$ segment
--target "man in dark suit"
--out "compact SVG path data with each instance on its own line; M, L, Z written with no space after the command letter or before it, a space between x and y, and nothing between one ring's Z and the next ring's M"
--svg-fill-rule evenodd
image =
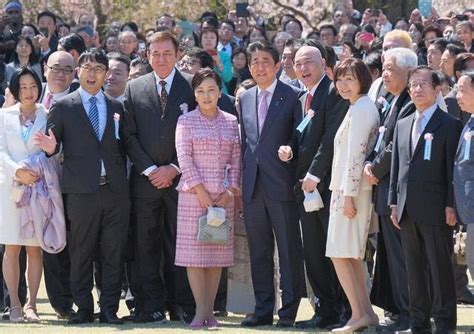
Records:
M390 182L389 202L392 222L401 232L402 245L405 256L409 291L409 307L411 332L422 333L431 333L430 315L434 316L436 327L436 333L452 333L456 327L456 296L453 269L451 260L453 227L456 223L452 179L455 153L461 129L460 122L441 110L436 103L436 96L440 89L440 81L437 72L426 66L420 66L410 72L408 85L411 98L416 108L416 112L398 121L394 135Z
M104 52L99 49L91 49L80 56L77 69L81 87L77 90L53 104L49 112L48 135L40 133L36 135L36 143L50 156L58 153L61 144L64 154L61 182L63 192L66 196L65 206L70 222L69 248L71 263L70 284L74 302L78 307L77 314L69 319L69 324L77 324L93 322L94 303L91 291L93 286L93 257L97 249L101 250L99 256L103 274L100 298L101 311L100 318L101 323L120 324L124 323L116 315L119 304L123 262L123 249L125 245L128 228L130 204L126 172L125 155L120 138L123 136L120 126L124 115L122 105L115 100L103 94L101 88L105 82L108 60Z
M128 154L133 164L130 177L133 215L132 226L135 232L135 246L134 289L136 300L136 322L166 322L165 307L169 311L171 320L178 320L179 315L178 304L192 304L192 295L186 280L185 268L174 266L176 235L177 201L178 195L175 188L179 179L180 170L178 165L175 144L175 132L177 120L182 113L194 108L194 94L189 84L180 72L176 70L175 65L178 59L178 44L173 34L164 30L153 35L148 51L148 59L154 71L130 82L126 88L124 105L127 115L124 126L124 139Z
M309 114L314 113L305 128L298 132L298 159L296 171L297 181L295 188L295 193L301 223L304 251L305 266L308 280L314 293L318 299L318 310L310 320L297 322L296 326L300 328L325 328L338 324L340 320L339 316L344 313L338 297L340 288L337 277L330 259L325 256L331 192L328 187L330 183L334 136L350 105L336 93L331 81L325 74L325 62L318 48L314 46L303 46L296 52L294 69L299 81L305 85L307 92L300 97L300 103L302 107L299 112L299 121L303 120ZM324 204L324 208L311 212L306 212L303 204L305 197L304 192L314 192L317 188L320 193Z
M466 251L469 269L473 278L474 276L474 208L472 204L474 201L474 196L472 176L474 175L474 144L472 143L474 135L474 71L471 70L462 75L458 81L458 88L457 99L460 107L471 115L469 120L463 130L458 145L455 162L453 179L456 208L458 216L463 224L467 225L467 238L466 243L467 249Z
M380 229L377 241L378 251L382 246L386 254L385 260L388 266L390 281L390 286L379 286L379 294L391 293L392 296L385 298L392 300L396 310L391 310L389 306L392 302L386 303L389 305L378 305L399 315L395 324L379 328L383 331L400 331L409 329L408 306L408 286L404 255L401 242L400 231L391 224L388 202L393 134L397 120L402 118L413 112L414 108L403 109L411 100L407 88L408 72L417 66L417 56L412 50L404 48L394 48L385 52L383 67L382 78L385 90L394 97L390 102L383 102L384 106L381 111L381 124L376 145L373 151L368 158L364 171L365 178L374 186L373 197L374 208L379 217ZM378 255L376 261L380 261Z
M254 315L242 321L242 326L251 327L272 324L275 301L274 276L274 247L276 239L280 264L282 299L282 306L278 313L280 318L277 327L293 327L300 300L304 290L303 259L296 204L293 191L295 180L295 162L297 151L295 128L301 109L298 98L299 91L275 79L280 65L278 51L268 43L254 42L247 48L250 70L257 86L245 91L240 98L243 163L243 179L242 192L245 222L250 251L251 271L256 303Z

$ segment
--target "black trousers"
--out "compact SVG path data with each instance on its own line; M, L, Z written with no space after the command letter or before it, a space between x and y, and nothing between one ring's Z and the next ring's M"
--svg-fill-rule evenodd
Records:
M451 259L452 251L452 228L447 225L435 225L421 224L410 217L405 212L400 223L402 245L406 261L409 295L409 311L412 330L422 332L431 331L430 318L432 312L437 328L450 329L454 330L456 326L456 293L453 270Z
M324 317L337 318L344 307L341 295L342 290L330 258L325 256L329 216L329 209L331 193L328 189L321 194L323 200L324 206L321 210L312 212L306 212L303 205L304 195L300 189L296 189L297 199L302 232L304 256L305 266L308 280L314 293L319 300L319 315ZM299 183L296 188L300 187Z
M176 241L176 227L178 194L176 190L170 188L163 192L157 198L132 198L133 214L132 224L135 232L133 272L133 279L132 283L136 301L136 312L152 312L158 310L163 311L168 306L179 305L189 312L194 311L194 302L187 278L185 268L174 265Z
M101 291L99 300L102 312L110 311L117 312L119 304L121 288L123 267L123 256L129 222L130 201L127 194L121 194L112 192L107 184L99 187L97 192L89 194L67 194L66 199L66 205L69 218L71 222L71 228L69 248L71 263L71 274L70 278L71 290L74 300L80 311L84 311L92 314L94 309L92 293L93 283L93 262L95 253L98 249L102 276L101 281Z
M50 254L43 251L44 280L47 293L51 306L55 309L68 310L72 308L73 302L73 298L70 286L71 264L69 250L69 244L58 254Z
M282 306L278 313L280 318L295 319L300 300L304 293L304 276L303 257L300 228L298 223L297 206L293 201L284 202L271 200L266 194L262 184L257 176L254 193L250 202L244 202L244 211L245 223L249 245L252 278L256 303L254 315L261 317L272 316L275 304L274 273L274 254L275 238L277 243L281 275L280 288L282 292Z

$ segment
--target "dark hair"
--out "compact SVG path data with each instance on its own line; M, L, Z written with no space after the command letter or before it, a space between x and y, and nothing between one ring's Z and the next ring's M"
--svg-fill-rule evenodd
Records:
M267 37L266 33L265 28L262 27L258 25L255 25L251 27L249 31L249 38L251 33L253 29L255 29L259 31L262 36L265 40L266 41L268 40Z
M141 65L146 67L146 72L149 73L153 71L153 70L147 59L142 57L137 57L130 62L130 68Z
M76 33L72 33L59 39L58 43L64 50L68 52L72 50L75 50L79 54L83 53L86 49L85 43L83 39L80 35Z
M348 73L352 73L357 80L360 86L360 90L359 94L367 94L370 88L372 81L372 77L369 70L367 66L362 60L353 58L348 58L337 65L334 70L334 82L337 83L338 79Z
M10 80L9 87L10 91L15 99L15 100L20 101L20 77L28 74L32 75L36 83L38 91L38 96L36 102L39 100L42 93L42 84L41 80L36 72L29 67L22 66L15 71L12 76Z
M301 32L303 31L303 27L301 21L295 18L292 18L286 22L283 28L283 31L287 31L286 30L287 25L291 22L295 22L299 27Z
M40 12L37 16L37 22L39 22L40 18L46 16L52 18L55 25L56 25L57 18L55 14L49 11L42 11L44 12Z
M375 36L377 35L376 31L373 27L373 26L369 24L364 24L366 25L362 26L360 31L362 32L366 32L371 33ZM355 37L355 34L354 35Z
M421 23L415 22L411 24L410 24L409 28L412 25L414 25L418 31L419 31L422 35L424 31L424 27Z
M29 65L33 65L39 62L39 58L37 53L36 53L31 39L28 37L19 36L15 44L15 52L13 52L12 57L13 57L13 61L15 64L19 64L19 60L18 55L16 51L16 48L21 41L26 41L29 46L30 46L31 50L28 61Z
M201 30L203 25L205 23L207 23L212 27L217 30L219 25L218 20L211 16L207 16L209 17L203 17L200 27Z
M357 49L352 41L345 41L341 44L347 46L348 46L351 51L352 57L357 58L361 58L358 56L358 52L359 50Z
M241 53L243 53L245 56L247 61L245 62L248 63L248 56L244 48L238 47L234 49L231 56L231 61L233 62L234 57Z
M179 44L174 34L167 30L165 31L160 31L155 33L150 37L148 41L148 45L156 42L171 41L175 48L176 53L178 52L179 48Z
M320 51L322 59L326 60L328 56L326 50L325 45L322 41L318 40L310 39L305 39L303 46L310 46L315 47Z
M414 75L419 73L423 71L427 71L430 73L431 79L432 87L435 88L441 85L440 76L439 78L438 72L430 67L423 65L421 65L409 71L408 76L408 82L410 82L411 77Z
M172 27L175 27L176 26L176 22L174 18L169 14L168 13L164 13L158 17L155 23L156 26L156 23L160 18L165 17L170 18L172 23Z
M467 70L467 63L471 61L474 61L474 53L466 52L457 55L454 61L453 67L454 73L457 77L456 73L458 72L462 72Z
M201 22L205 20L205 19L210 17L211 18L212 18L217 21L218 19L217 15L216 14L216 13L210 11L206 11L201 14L200 19Z
M323 44L325 48L326 54L325 62L326 66L332 69L334 69L335 66L337 62L337 56L335 52L333 47L325 44Z
M85 62L90 61L96 62L105 66L106 68L106 72L109 68L108 61L108 59L105 53L102 49L98 48L90 48L82 53L79 57L77 62L78 66L82 66Z
M131 62L130 58L118 52L112 52L107 54L108 61L113 60L121 62L126 65L127 69L127 73L129 71Z
M306 39L314 39L319 40L320 38L320 31L316 30L314 30L310 31L306 36ZM314 35L318 38L314 38L313 36Z
M430 40L430 45L434 45L442 54L444 52L446 48L449 43L449 41L445 38L440 37L442 38L437 38L431 41Z
M258 51L263 51L268 53L271 55L274 62L276 65L280 60L279 53L275 46L274 46L268 42L264 41L265 42L257 41L250 44L247 49L247 57L249 64L251 63L252 59L252 53Z
M214 61L213 59L208 52L200 48L195 47L190 49L185 54L189 56L188 57L198 58L201 64L201 68L209 68L213 69L214 67Z
M243 89L247 90L251 88L256 86L257 84L253 78L250 78L245 80L240 83L239 87L236 88L236 91L241 88L245 88Z
M120 29L121 32L125 30L124 29L125 27L129 27L135 34L138 33L139 29L137 24L135 22L131 21L130 21L123 24L122 25Z
M279 19L278 25L281 26L281 23L284 17L290 17L290 19L296 19L296 17L292 14L288 13L284 13L286 14L281 15Z
M364 63L368 66L369 70L373 71L374 70L378 70L380 74L381 73L382 73L383 64L381 58L381 53L379 52L372 52L367 55L367 56L364 61Z
M206 79L209 78L214 79L216 83L219 88L220 91L222 87L221 77L217 74L211 69L206 67L201 69L197 71L193 77L191 84L193 91L195 91L200 84Z
M217 30L212 28L204 28L201 32L199 39L199 45L202 49L202 39L204 34L207 33L214 33L216 37L216 42L215 49L217 49L217 46L219 42L219 35Z
M221 22L219 26L219 29L223 24L227 24L231 26L233 31L235 31L235 23L233 21L229 20L225 20L221 21Z
M446 48L452 57L456 57L457 55L461 53L466 52L466 50L462 47L458 45L451 43L447 45Z
M71 26L69 24L65 23L61 23L57 25L56 28L56 32L59 32L59 29L62 27L66 27L69 31L70 33L71 29Z
M438 39L439 38L444 36L437 26L433 25L429 25L425 27L422 34L422 38L425 39L426 34L429 32L435 32Z
M106 53L108 52L107 47L107 40L112 37L112 38L116 38L118 42L118 39L119 35L117 32L113 31L108 31L105 36L104 36L102 40L101 47Z
M325 24L320 26L319 30L321 33L323 29L328 29L332 31L333 35L333 36L337 36L338 32L334 25L330 24Z
M24 25L23 23L23 27L27 26L28 27L32 28L34 32L35 36L40 34L40 33L37 27L33 24L29 23L25 23Z
M447 77L449 76L447 76L441 72L438 71L437 73L439 77L440 81L440 84L447 83L449 87L451 87L453 86L452 81Z

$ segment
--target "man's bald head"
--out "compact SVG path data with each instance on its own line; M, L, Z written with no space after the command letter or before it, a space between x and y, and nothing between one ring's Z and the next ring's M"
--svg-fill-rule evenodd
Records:
M58 93L63 92L69 88L74 78L75 74L75 64L73 56L69 53L65 51L56 51L49 56L47 63L44 67L44 73L47 83L48 88L51 93Z
M294 67L297 77L305 86L309 90L313 88L321 79L324 75L325 71L325 61L322 57L321 53L318 48L311 46L303 46L295 53L294 63Z

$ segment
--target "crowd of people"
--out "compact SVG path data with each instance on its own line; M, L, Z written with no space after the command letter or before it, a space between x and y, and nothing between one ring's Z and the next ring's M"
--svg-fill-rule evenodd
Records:
M134 22L111 21L102 37L95 29L95 17L83 13L73 25L48 10L39 13L35 23L23 23L23 5L16 0L8 0L0 21L0 68L2 87L0 118L0 241L2 252L4 320L12 322L38 322L37 297L43 270L47 296L58 317L73 325L94 322L113 324L180 321L195 329L219 327L218 318L230 312L244 314L243 327L271 326L277 313L276 327L331 330L336 333L351 333L371 326L376 332L455 333L457 322L457 303L474 304L474 297L468 288L467 268L474 277L474 145L470 145L474 132L474 8L440 17L434 9L425 17L415 8L409 17L390 22L383 11L367 8L362 13L350 6L335 9L332 20L309 32L293 14L281 15L277 32L266 31L265 19L249 6L244 13L230 10L224 19L205 11L197 23L178 20L167 14L158 14L155 28L143 30ZM315 310L312 319L295 322L300 302L306 296ZM120 298L125 299L130 316L118 317ZM384 309L383 319L374 312L373 305Z

